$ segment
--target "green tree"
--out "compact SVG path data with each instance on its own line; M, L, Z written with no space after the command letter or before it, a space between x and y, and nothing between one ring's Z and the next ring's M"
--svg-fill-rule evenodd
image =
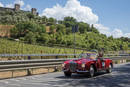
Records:
M18 38L18 32L19 32L17 28L15 26L14 28L10 30L11 34L11 37L16 38Z
M71 27L77 23L76 19L72 17L65 17L63 22L66 27Z
M38 39L38 43L39 42L43 44L47 44L49 42L50 38L48 34L44 33L42 33Z
M51 17L51 18L48 19L48 25L55 25L57 21L57 20Z
M47 24L48 20L49 19L45 16L43 16L41 17L42 21L43 24Z
M31 44L37 43L36 42L36 38L34 33L32 32L28 32L25 37L25 41L26 41Z
M51 25L50 28L50 34L54 34L55 32L56 26L55 25Z
M65 26L62 24L57 24L56 28L56 32L60 33L65 34L66 32Z
M78 24L79 26L79 31L80 33L84 33L87 32L87 24L82 22Z
M99 33L99 32L94 26L93 24L91 27L91 31L95 33Z
M123 50L128 50L128 44L124 42L122 46Z
M35 16L31 13L28 13L27 16L31 21Z

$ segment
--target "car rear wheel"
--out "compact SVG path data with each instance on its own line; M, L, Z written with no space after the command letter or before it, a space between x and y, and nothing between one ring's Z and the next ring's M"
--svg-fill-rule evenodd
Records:
M89 72L89 76L92 77L94 76L95 72L93 65L91 65L90 68Z
M64 72L64 75L67 77L71 77L72 73L70 72Z
M111 73L112 71L112 64L109 64L109 66L107 70L106 71L107 73Z

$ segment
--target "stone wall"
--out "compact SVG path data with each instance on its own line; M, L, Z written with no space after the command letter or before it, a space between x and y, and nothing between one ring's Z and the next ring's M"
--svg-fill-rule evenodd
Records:
M15 26L13 25L0 25L0 37L10 37L10 29L11 29Z
M15 9L11 8L0 7L0 11L15 11L13 10Z
M5 71L0 70L0 79L4 79L17 77L26 76L32 75L43 74L57 71L55 69L55 67L41 68L43 67L39 68L41 67L37 68L32 68L28 69L26 68L20 69L8 70L8 69ZM57 68L60 72L61 70L61 65L57 66Z
M10 30L15 26L13 25L0 25L0 37L10 37ZM50 26L46 26L46 32L49 33L50 31ZM54 29L54 32L56 32L56 29Z

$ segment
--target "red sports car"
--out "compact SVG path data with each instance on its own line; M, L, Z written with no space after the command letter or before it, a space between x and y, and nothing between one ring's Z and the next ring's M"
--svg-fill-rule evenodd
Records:
M105 72L110 73L112 72L113 64L112 60L108 58L102 58L98 57L97 53L84 53L86 54L81 54L79 57L79 59L68 60L63 63L62 65L63 71L66 77L67 76L71 76L73 72L74 73L83 74L87 74L87 72L89 76L92 77L94 76L96 72L103 71L107 71Z

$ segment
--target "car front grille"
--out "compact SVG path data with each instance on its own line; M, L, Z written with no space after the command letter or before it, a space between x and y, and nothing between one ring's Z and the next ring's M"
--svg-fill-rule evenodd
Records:
M77 63L73 62L70 62L69 68L71 72L75 72L77 67Z

